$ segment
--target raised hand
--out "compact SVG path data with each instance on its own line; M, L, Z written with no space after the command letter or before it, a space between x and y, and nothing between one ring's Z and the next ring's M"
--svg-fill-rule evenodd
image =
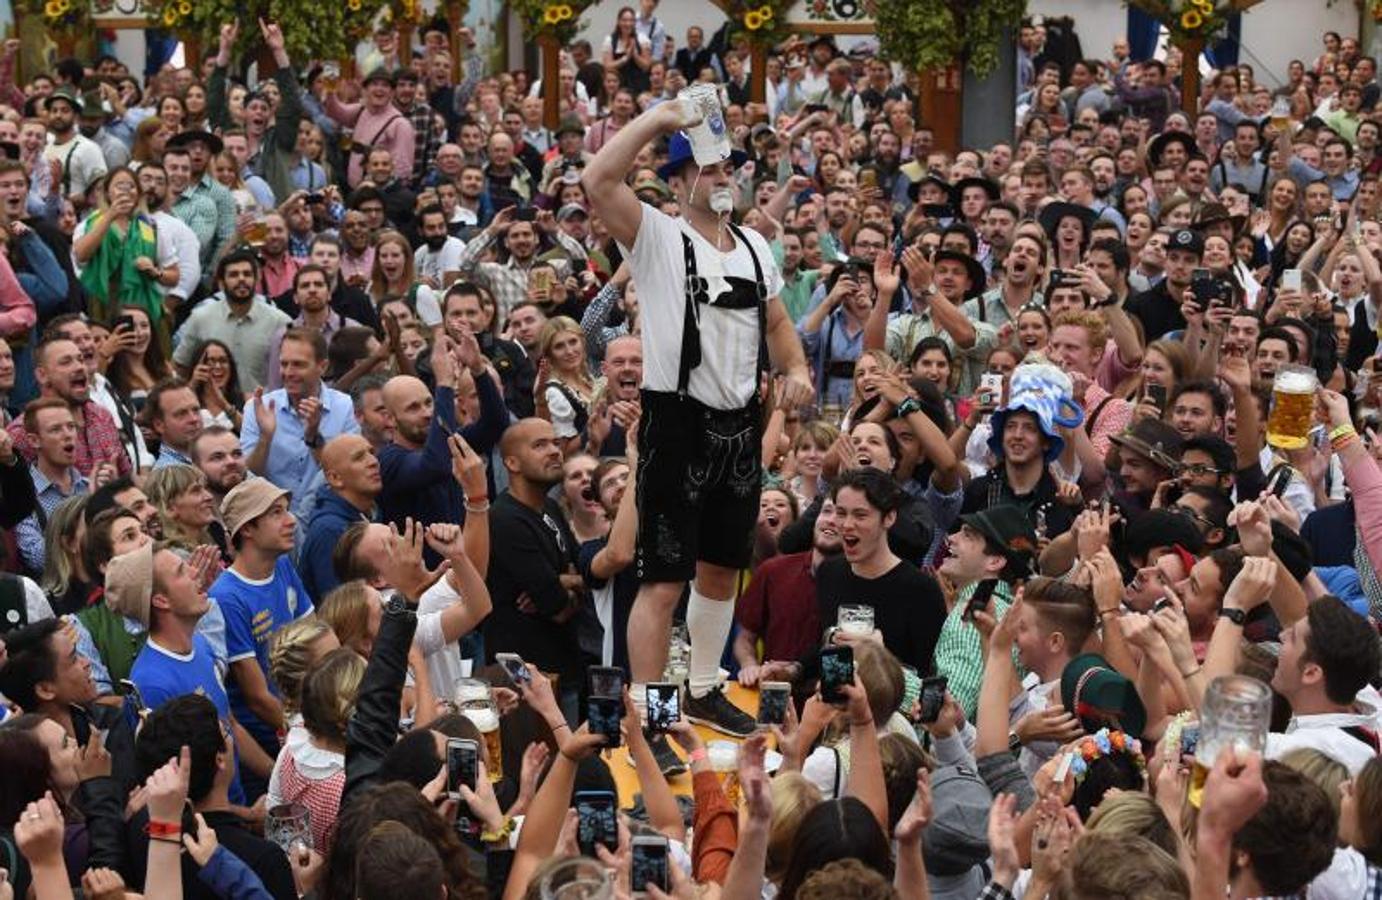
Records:
M183 745L178 758L172 758L152 774L146 783L148 791L148 804L150 819L158 822L180 823L183 806L188 792L191 770L190 749Z
M487 495L488 490L484 459L457 433L448 437L448 446L451 456L453 477L460 486L467 503L480 503Z
M277 23L266 22L263 18L259 18L259 24L263 38L267 47L276 54L284 51L285 43L281 28Z
M239 23L237 19L228 23L224 23L220 26L219 35L220 47L227 51L232 48L239 36Z
M210 860L219 845L215 831L206 822L201 813L195 813L197 828L195 834L189 833L184 833L182 839L188 853L199 866L205 866Z
M266 441L271 440L276 431L277 423L277 417L271 403L266 403L264 399L264 391L263 387L257 387L253 397L252 408L253 414L260 433L260 439Z
M894 837L900 842L919 842L927 825L931 822L933 815L933 808L928 769L923 766L918 769L916 777L916 789L912 800L899 820L894 830Z
M208 590L222 571L223 565L219 550L215 545L206 544L195 547L188 560L189 567L192 569L194 578L202 591Z

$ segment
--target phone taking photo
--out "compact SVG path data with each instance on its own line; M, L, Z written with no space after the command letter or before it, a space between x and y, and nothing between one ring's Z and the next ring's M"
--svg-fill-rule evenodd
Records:
M446 751L447 778L446 787L448 798L460 799L459 787L463 785L473 791L478 782L479 750L477 741L460 738L451 738L447 740Z
M977 611L986 609L996 589L998 583L998 579L984 579L977 584L966 604L962 614L962 620L972 622Z
M787 712L787 706L790 701L791 689L790 684L786 682L764 682L760 685L758 713L756 721L758 725L768 726L775 725L781 726L785 723Z
M616 815L617 805L614 793L609 791L580 791L575 794L574 805L578 815L577 843L581 853L586 856L595 857L595 847L600 844L612 853L618 849L618 827Z
M677 684L670 683L651 683L646 686L647 725L650 731L659 734L665 733L681 719L680 704L680 690Z
M587 669L588 677L588 695L598 697L605 697L622 698L624 686L624 674L622 669L615 667L592 666Z
M496 653L495 659L502 666L512 682L517 686L531 684L531 674L521 657L514 653Z
M590 733L606 736L606 748L620 747L621 739L620 725L622 709L622 698L590 696L587 700L587 722Z
M655 886L664 893L670 893L669 852L669 842L665 836L640 835L631 840L630 873L630 887L633 896L646 896L649 884Z
M837 705L843 703L846 699L842 689L845 685L853 685L855 672L853 648L848 646L831 646L820 650L821 669L820 688L821 697L824 702Z
M924 724L935 723L944 705L945 696L948 685L948 678L944 676L936 676L923 679L920 701L920 722Z

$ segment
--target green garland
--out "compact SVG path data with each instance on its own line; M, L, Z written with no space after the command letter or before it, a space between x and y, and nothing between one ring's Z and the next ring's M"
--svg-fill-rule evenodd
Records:
M88 0L24 0L18 7L28 19L42 21L45 33L55 41L62 38L77 39L83 34L91 31L92 5Z
M989 74L998 65L1000 45L1005 39L1005 30L1018 27L1027 10L1027 0L877 0L875 22L883 56L908 68L942 68L959 64L981 76Z
M565 46L574 40L585 24L579 16L597 0L511 0L511 7L519 16L523 24L525 38L532 39L546 36L555 38L558 44Z
M790 37L791 31L787 24L787 14L793 3L789 0L731 0L725 11L733 24L731 33L736 37L743 37L751 46L774 47Z

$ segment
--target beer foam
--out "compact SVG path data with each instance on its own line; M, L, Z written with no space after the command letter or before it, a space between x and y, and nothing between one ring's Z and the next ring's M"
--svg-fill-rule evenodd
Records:
M462 711L463 715L472 722L482 734L497 729L500 723L498 713L492 709L470 709Z

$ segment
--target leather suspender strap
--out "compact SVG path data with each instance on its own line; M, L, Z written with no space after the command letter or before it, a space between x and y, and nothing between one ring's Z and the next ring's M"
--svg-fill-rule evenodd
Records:
M754 277L756 288L759 331L759 347L758 370L760 374L768 370L770 365L766 337L767 330L766 297L767 291L762 267L757 254L741 228L731 222L729 226L736 239L744 244L751 258L754 269Z

